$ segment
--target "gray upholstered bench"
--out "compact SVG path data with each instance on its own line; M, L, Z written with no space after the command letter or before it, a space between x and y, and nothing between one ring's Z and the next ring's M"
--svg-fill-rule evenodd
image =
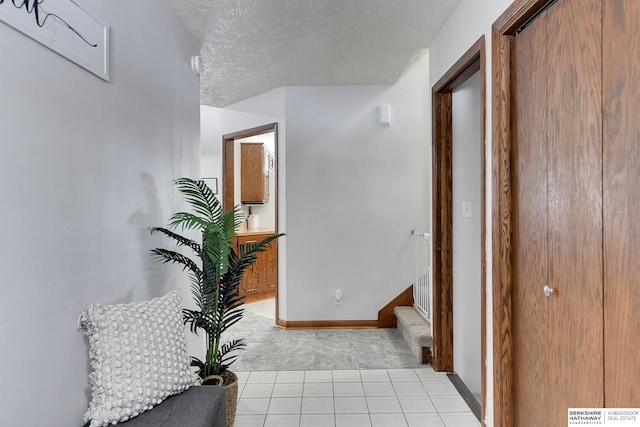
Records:
M97 303L88 307L80 314L78 326L85 331L89 339L89 353L93 370L89 375L92 398L84 418L95 426L116 424L131 427L226 427L227 399L225 389L219 386L200 386L200 380L191 367L186 348L180 291L174 290L163 296L147 301L103 306ZM144 408L152 408L136 416ZM160 399L160 404L153 406Z
M194 386L181 393L168 398L158 405L126 422L117 424L125 427L226 427L226 400L224 388L217 386L208 386Z

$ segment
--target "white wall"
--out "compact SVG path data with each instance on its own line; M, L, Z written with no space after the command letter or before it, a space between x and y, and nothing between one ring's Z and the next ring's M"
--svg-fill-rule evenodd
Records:
M481 81L479 71L453 92L452 107L452 118L453 147L452 151L453 171L453 324L453 347L454 351L453 366L455 371L472 393L481 393L481 253L481 181L482 177L481 164L482 143L481 138ZM471 217L463 215L462 202L471 203Z
M180 270L158 266L149 256L149 250L163 243L160 237L150 237L147 227L164 224L181 203L171 180L199 173L199 81L190 70L189 59L200 50L162 3L151 0L94 0L90 8L111 26L111 83L103 81L0 22L0 185L0 222L3 226L0 254L0 335L3 339L0 354L0 410L3 426L80 426L88 403L88 343L76 326L81 309L92 303L115 303L146 299L187 283Z
M222 155L206 154L202 154L201 159L201 176L204 178L218 178L218 191L220 195L222 191L221 183L222 173Z
M491 234L491 211L492 207L491 176L492 165L491 160L492 141L491 102L492 98L491 85L491 27L493 23L507 8L514 0L463 0L445 24L430 47L430 83L432 87L453 64L484 34L485 38L487 56L485 81L486 85L486 154L487 162L484 177L486 185L486 201L487 239L485 243L487 272L486 282L487 288L487 305L488 309L486 315L487 339L487 426L493 426L493 381L492 368L493 364L492 319L492 295L491 291L492 281L491 267L492 263L491 250L492 243Z
M287 236L279 241L279 278L279 313L282 320L352 320L375 319L380 308L412 283L410 229L428 229L430 221L430 139L429 60L427 56L402 77L396 85L283 87L224 108L254 114L276 114L287 124L279 129L279 227ZM391 104L392 127L381 127L376 124L377 108L381 104ZM333 293L340 288L344 296L342 305L333 305Z
M413 228L427 230L429 222L428 196L430 189L430 113L427 56L393 86L328 86L287 88L287 246L287 320L327 320L376 319L378 310L412 283L411 246L410 232ZM388 103L391 107L391 127L377 126L377 107ZM333 294L338 288L343 292L342 305L334 305Z
M220 192L221 190L222 164L221 145L220 141L221 137L218 133L220 126L221 115L217 111L218 109L201 106L200 113L200 117L201 127L200 131L201 151L201 176L209 178L218 177L218 186Z

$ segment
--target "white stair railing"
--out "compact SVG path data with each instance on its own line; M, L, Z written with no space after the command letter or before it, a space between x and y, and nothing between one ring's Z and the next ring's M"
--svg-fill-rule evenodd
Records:
M412 230L413 242L413 261L414 307L427 321L431 322L431 298L432 292L430 280L430 257L431 241L429 233L423 233L416 230Z

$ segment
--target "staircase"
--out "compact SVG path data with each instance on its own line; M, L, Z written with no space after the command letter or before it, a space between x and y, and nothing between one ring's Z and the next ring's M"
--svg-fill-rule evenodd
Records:
M423 318L413 307L401 306L397 306L392 310L397 320L397 328L401 333L413 353L422 364L427 364L431 363L431 350L432 344L431 327L430 323Z

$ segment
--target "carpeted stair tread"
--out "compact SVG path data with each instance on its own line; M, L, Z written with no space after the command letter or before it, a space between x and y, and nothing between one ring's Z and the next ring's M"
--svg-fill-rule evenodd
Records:
M429 322L419 315L413 307L405 307L399 306L394 308L394 314L397 319L397 327L417 359L424 363L423 348L431 348L433 340L431 335Z

